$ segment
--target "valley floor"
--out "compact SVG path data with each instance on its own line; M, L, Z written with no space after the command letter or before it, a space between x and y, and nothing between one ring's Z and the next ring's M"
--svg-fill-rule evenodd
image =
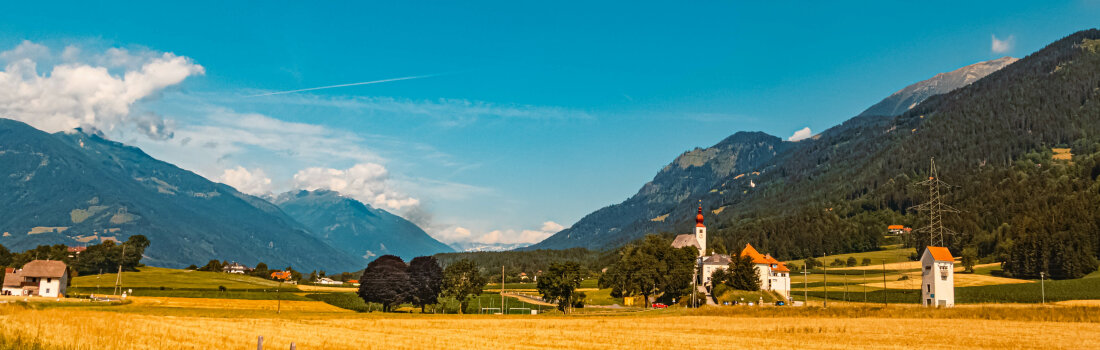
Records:
M563 316L559 314L491 316L355 313L315 301L283 301L281 314L274 314L275 301L186 298L136 297L127 305L107 305L87 303L9 303L0 305L0 349L164 349L168 348L209 349L252 349L261 335L266 349L288 349L292 341L301 349L478 349L491 348L524 349L560 348L565 349L712 349L717 344L738 344L737 348L789 348L793 343L802 348L831 349L871 348L876 349L913 349L934 336L936 343L958 349L1009 348L1079 349L1100 347L1100 306L975 305L939 310L911 306L871 307L853 304L832 306L828 309L785 307L709 307L696 310L676 309L591 315Z

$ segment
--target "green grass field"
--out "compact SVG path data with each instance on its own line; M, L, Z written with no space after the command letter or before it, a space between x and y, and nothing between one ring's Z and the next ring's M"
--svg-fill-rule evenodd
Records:
M813 257L817 260L827 265L838 259L845 261L850 257L856 258L857 263L862 263L863 259L867 258L871 259L872 265L879 265L884 262L888 264L892 263L909 261L909 257L915 250L912 248L902 248L899 246L885 246L883 250L855 253L828 255L824 257ZM804 266L804 260L792 260L784 262L790 265L792 264L800 266Z
M138 272L122 272L122 286L129 288L145 288L196 289L217 288L222 285L228 289L247 289L251 290L274 289L279 283L275 281L246 275L173 269L153 267L141 267ZM99 275L78 276L72 280L71 287L92 288L97 286L109 288L114 286L117 274L103 274ZM283 289L297 290L293 285L283 284Z
M134 296L178 297L237 299L258 299L311 300L294 294L301 291L293 285L251 276L214 272L196 271L151 267L142 267L136 272L122 272L122 290L132 290ZM69 293L73 295L106 294L113 293L116 274L78 276L72 280ZM226 291L221 291L221 287L225 287ZM276 287L280 292L276 294Z

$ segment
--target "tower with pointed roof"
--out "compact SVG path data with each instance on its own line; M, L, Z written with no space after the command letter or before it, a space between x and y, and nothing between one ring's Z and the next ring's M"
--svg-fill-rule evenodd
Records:
M703 222L704 222L704 217L702 213L702 209L701 204L698 208L697 217L696 215L695 237L699 245L700 249L700 257L706 256L707 250L707 238L706 227Z

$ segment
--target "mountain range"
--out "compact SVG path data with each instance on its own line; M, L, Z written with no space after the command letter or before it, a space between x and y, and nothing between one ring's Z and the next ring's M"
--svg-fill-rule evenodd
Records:
M272 202L293 218L304 224L323 241L349 254L370 260L377 256L389 254L396 255L408 260L418 256L424 256L444 252L453 252L452 248L434 239L412 222L398 216L347 197L341 196L338 192L326 190L308 191L300 190L284 193L273 198Z
M273 267L291 266L297 269L327 269L331 271L355 271L365 266L368 255L362 247L379 246L377 252L426 255L451 250L404 219L328 192L283 195L285 210L261 198L249 195L149 156L139 149L108 140L96 133L81 130L65 133L48 134L18 121L0 118L0 177L0 193L5 194L0 206L0 244L18 252L44 244L89 245L108 240L122 241L134 234L144 234L151 242L142 262L154 266L183 267L193 264L201 265L211 259L237 261L247 264L264 262Z
M929 79L912 84L896 92L862 112L857 116L897 116L902 114L932 96L946 93L968 85L1019 60L1012 57L1003 57L998 59L976 63L948 72L938 74Z
M1032 237L1029 232L1062 232L1055 224L1028 221L1029 230L1012 231L1025 226L1021 218L1052 217L1083 223L1081 240L1093 242L1079 249L1100 255L1099 215L1035 204L1034 199L1053 197L1084 208L1100 205L1099 201L1070 188L1096 186L1100 163L1095 162L1100 145L1100 31L1093 29L1072 34L1022 59L1004 58L969 66L907 87L853 118L808 139L792 143L763 133L738 133L712 147L683 153L626 201L597 210L570 227L526 249L559 249L575 247L611 249L651 233L689 233L697 206L702 204L715 249L751 244L784 260L826 253L873 250L882 244L884 227L889 224L924 225L923 218L910 208L927 199L916 183L929 175L930 159L935 158L941 177L960 186L947 197L963 212L944 220L961 232L944 243L952 248L973 247L983 256L1035 254L1011 243ZM1060 158L1051 156L1052 152L1074 153ZM911 236L928 244L928 237Z

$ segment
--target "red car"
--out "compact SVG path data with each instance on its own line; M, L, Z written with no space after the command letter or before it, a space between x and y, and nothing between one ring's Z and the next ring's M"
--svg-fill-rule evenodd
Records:
M654 308L663 309L669 307L665 304L661 303L653 303L652 306Z

